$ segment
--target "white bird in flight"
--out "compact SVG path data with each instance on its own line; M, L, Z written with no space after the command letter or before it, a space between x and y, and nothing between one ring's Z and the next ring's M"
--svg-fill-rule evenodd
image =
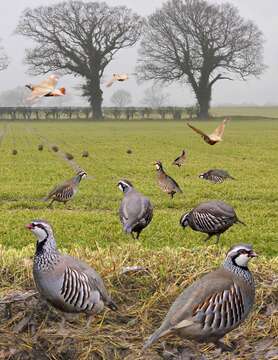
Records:
M106 84L106 87L111 87L115 81L119 81L121 82L125 81L129 79L129 75L126 73L118 74L114 73L111 80ZM136 75L136 73L131 74L134 75Z
M55 87L57 83L59 78L58 76L53 74L48 77L48 79L44 80L38 84L30 84L24 85L32 91L31 97L27 98L28 101L32 101L42 97L59 96L64 96L66 92L65 88L64 87L58 88L60 89L55 89Z

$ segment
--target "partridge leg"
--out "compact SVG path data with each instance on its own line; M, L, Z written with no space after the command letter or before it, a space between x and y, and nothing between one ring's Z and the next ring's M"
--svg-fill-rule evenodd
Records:
M207 238L204 239L205 242L209 240L212 236L212 234L209 234Z
M223 342L219 340L213 343L217 346L216 347L220 348L222 352L231 352L235 350L235 347L234 346L230 346L223 343Z
M52 200L47 207L50 208L52 208L52 205L55 200L53 198Z
M218 244L219 243L220 235L221 234L216 234L217 239L216 240L215 244Z

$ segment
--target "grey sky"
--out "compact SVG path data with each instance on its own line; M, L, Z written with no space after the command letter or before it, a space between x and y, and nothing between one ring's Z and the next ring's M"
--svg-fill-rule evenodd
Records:
M213 104L233 103L240 104L255 103L259 105L278 103L276 84L278 77L278 45L277 34L278 0L230 0L230 2L238 7L242 16L255 22L263 32L266 40L264 61L268 68L260 79L252 78L245 82L241 81L222 81L217 83L213 92ZM27 82L39 81L40 77L33 78L27 75L27 68L23 63L24 49L32 44L24 38L13 34L21 13L25 8L58 3L60 0L1 0L0 5L0 37L11 62L8 69L0 73L0 91L13 88ZM136 65L137 47L121 51L107 69L105 74L107 80L113 72L133 72ZM103 87L104 93L104 104L109 105L111 96L115 90L122 88L131 92L133 100L133 105L140 105L144 89L152 84L150 83L138 86L134 78L128 82L114 85L110 88ZM108 5L125 5L142 15L149 15L165 1L162 0L105 0ZM180 85L173 85L164 89L170 95L168 103L175 105L186 105L195 103L193 95L189 89ZM60 80L67 85L69 93L75 94L76 79L67 77ZM220 3L224 0L213 0Z

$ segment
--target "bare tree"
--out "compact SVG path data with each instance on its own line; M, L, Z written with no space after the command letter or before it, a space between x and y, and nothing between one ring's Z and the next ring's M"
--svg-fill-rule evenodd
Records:
M155 108L159 108L166 105L165 104L166 100L170 97L168 93L164 93L159 85L156 84L151 87L146 89L144 92L144 97L142 100L142 104L148 107Z
M0 71L5 70L8 66L8 58L2 46L0 46Z
M131 94L127 91L123 90L116 90L111 97L111 101L116 107L120 107L121 108L131 104L132 100Z
M242 79L246 79L250 75L258 76L265 68L262 61L263 45L263 35L256 25L251 21L245 21L234 6L228 3L218 5L202 0L170 0L149 17L139 53L140 55L138 69L141 79L148 80L157 80L163 82L170 82L179 81L188 83L194 92L200 108L200 117L207 119L213 85L220 80L227 79L231 80L232 73Z
M92 107L94 118L102 118L102 91L100 87L100 80L106 67L120 49L134 45L140 36L142 24L142 19L125 6L110 7L104 2L67 1L51 6L41 6L34 9L26 9L21 16L16 32L33 40L38 45L26 51L26 61L34 75L59 70L66 74L73 74L85 78L85 83L82 88L83 95L87 97Z

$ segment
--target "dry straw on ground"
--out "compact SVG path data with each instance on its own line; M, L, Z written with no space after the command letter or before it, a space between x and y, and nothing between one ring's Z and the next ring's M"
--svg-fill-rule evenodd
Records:
M13 250L5 250L0 247L0 359L30 359L43 360L49 359L98 360L103 359L110 360L123 359L128 360L185 359L234 359L238 360L257 359L278 359L278 259L260 257L251 263L251 267L255 277L257 286L256 304L250 317L240 328L230 333L224 340L229 343L234 342L237 348L233 354L221 354L212 344L202 345L189 341L182 341L175 337L168 337L159 342L143 355L141 351L143 342L161 322L173 300L182 290L202 274L218 266L226 253L213 246L191 250L165 248L159 251L143 249L139 244L133 244L125 248L101 249L94 252L82 249L75 250L73 255L84 259L100 272L119 307L117 313L107 310L96 317L87 329L85 316L75 316L67 322L65 328L61 328L61 314L46 305L37 294L33 296L32 263L30 256L33 251L32 247L26 248L20 252ZM148 271L121 273L125 266L141 266ZM18 301L21 293L25 300Z

